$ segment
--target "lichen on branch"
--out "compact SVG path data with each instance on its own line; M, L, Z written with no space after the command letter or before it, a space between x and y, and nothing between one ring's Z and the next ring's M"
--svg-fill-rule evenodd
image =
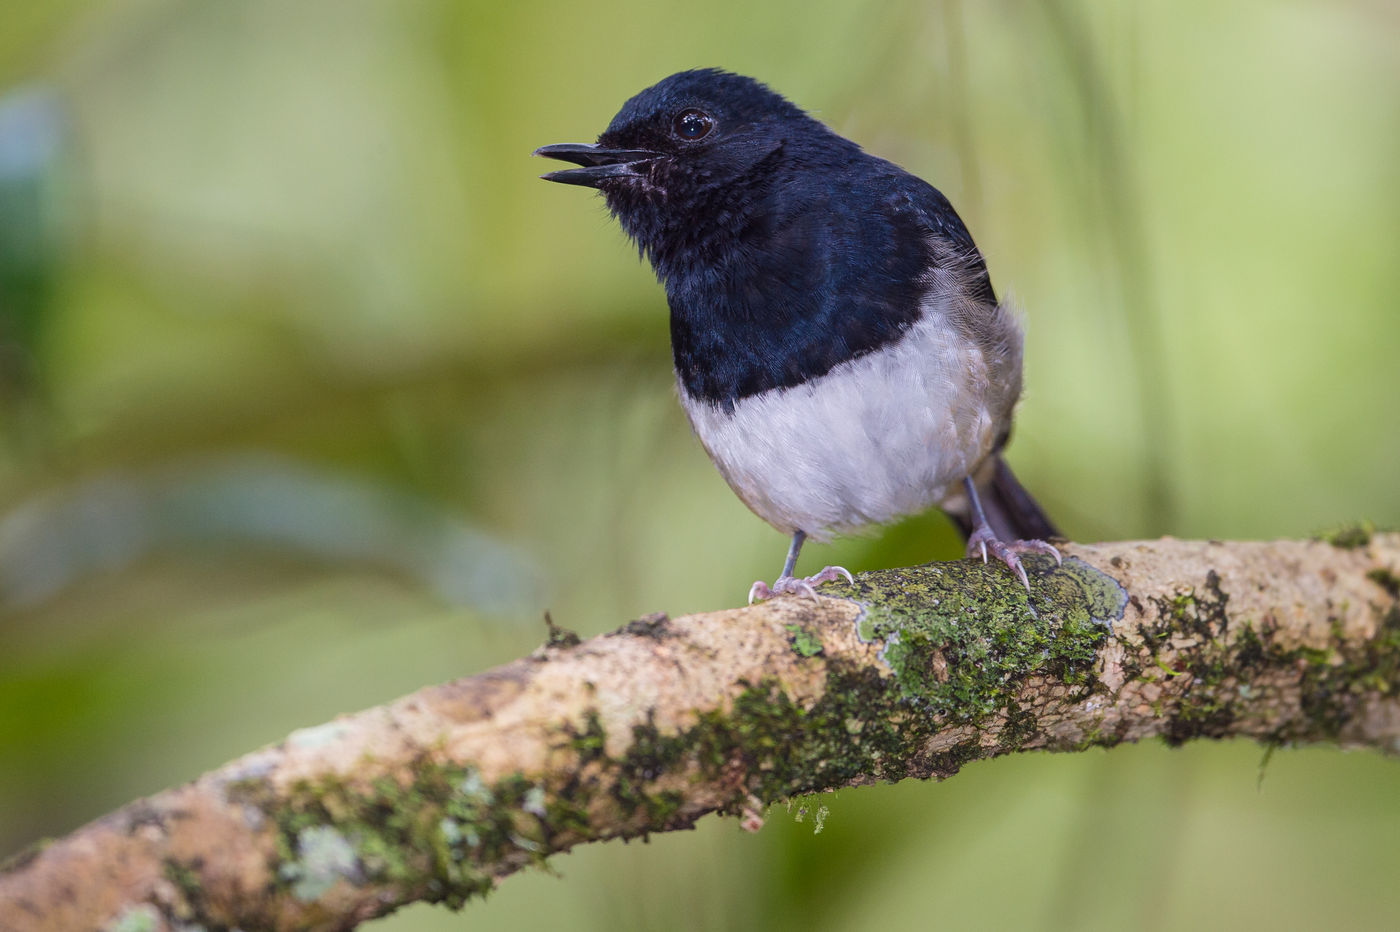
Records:
M961 562L861 574L853 585L824 586L821 599L781 598L762 605L672 619L658 613L586 642L552 627L549 643L524 660L300 732L188 784L127 807L58 841L20 856L0 872L0 912L19 929L346 928L420 899L459 907L511 873L581 843L683 828L710 812L740 815L752 826L761 805L855 784L951 776L966 762L1030 748L1073 750L1161 736L1174 744L1201 737L1247 736L1271 745L1318 740L1400 751L1400 536L1367 534L1364 540L1224 544L1166 541L1064 546L1065 564L1033 556L1030 593L999 567Z

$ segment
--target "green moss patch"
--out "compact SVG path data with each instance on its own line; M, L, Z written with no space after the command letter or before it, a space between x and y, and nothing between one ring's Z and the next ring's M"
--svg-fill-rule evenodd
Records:
M823 654L824 647L820 637L797 624L789 624L784 627L789 633L789 642L794 652L803 657L813 657Z
M1369 521L1362 521L1344 525L1325 531L1318 535L1318 539L1343 549L1355 549L1367 546L1375 532L1375 525Z
M1385 567L1377 567L1367 572L1367 578L1378 584L1394 599L1400 599L1400 576Z
M1139 665L1130 657L1124 665L1128 679L1159 680L1189 675L1185 690L1158 711L1168 718L1163 736L1173 745L1200 738L1250 735L1270 745L1334 740L1359 711L1366 695L1388 695L1400 687L1400 607L1392 606L1382 618L1377 636L1364 644L1346 640L1336 621L1330 638L1323 647L1280 643L1270 619L1259 622L1231 617L1228 594L1222 589L1220 577L1212 570L1202 588L1186 590L1154 601L1158 610L1156 621L1138 628L1151 660ZM1296 677L1302 716L1273 725L1246 718L1259 715L1261 692L1280 676Z
M542 862L547 852L577 840L588 824L586 811L518 774L488 785L474 768L446 765L424 759L415 769L413 782L406 787L384 776L368 784L330 779L296 785L284 800L275 800L257 783L246 783L230 793L262 808L278 827L279 881L292 896L303 901L316 900L337 883L397 887L403 900L422 899L460 907L468 898L490 892L494 869Z
M864 577L852 588L854 597L869 606L859 629L863 640L884 642L882 657L892 670L904 697L925 711L959 721L977 721L1007 706L1029 676L1041 674L1089 691L1097 649L1107 640L1112 622L1122 617L1128 596L1116 580L1074 557L1057 568L1051 558L1034 555L1024 561L1034 573L1029 593L1009 574L971 562L940 564L878 574L878 584Z

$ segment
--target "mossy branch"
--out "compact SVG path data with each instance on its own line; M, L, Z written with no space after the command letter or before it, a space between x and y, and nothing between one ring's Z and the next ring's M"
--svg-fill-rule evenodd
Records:
M739 815L755 828L762 806L787 797L871 782L949 776L968 761L1033 748L1068 751L1160 736L1175 744L1199 737L1247 736L1270 745L1320 741L1400 752L1400 535L1362 535L1334 542L1210 543L1172 541L1064 546L1065 566L1033 557L1029 595L1001 567L962 562L862 574L854 586L826 586L819 601L801 597L677 619L654 615L582 644L553 628L550 643L526 659L295 734L188 784L136 803L11 861L0 874L0 924L6 929L345 929L419 899L459 906L512 872L580 843L684 828L711 812Z

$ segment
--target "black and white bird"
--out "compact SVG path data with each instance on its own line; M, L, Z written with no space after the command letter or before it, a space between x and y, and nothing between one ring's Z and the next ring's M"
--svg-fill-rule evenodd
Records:
M666 287L678 394L695 432L733 491L759 516L792 539L777 583L754 582L749 601L779 593L812 592L815 584L851 575L839 566L799 579L794 571L802 543L893 521L938 506L949 513L967 539L968 554L1000 559L1030 587L1019 555L1032 550L1060 556L1044 539L1058 532L1000 457L1022 387L1022 331L1015 312L996 298L981 254L948 200L934 187L844 138L752 78L709 68L677 73L629 99L595 143L542 146L535 154L578 165L542 176L547 180L596 188Z

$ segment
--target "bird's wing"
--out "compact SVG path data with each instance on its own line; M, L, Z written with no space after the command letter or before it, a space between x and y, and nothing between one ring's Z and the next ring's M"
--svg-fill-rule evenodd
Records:
M967 228L947 198L937 189L917 177L891 166L892 176L881 177L886 191L882 204L893 226L905 231L918 230L929 246L930 274L940 274L949 281L954 281L975 303L996 306L997 300L984 260Z

